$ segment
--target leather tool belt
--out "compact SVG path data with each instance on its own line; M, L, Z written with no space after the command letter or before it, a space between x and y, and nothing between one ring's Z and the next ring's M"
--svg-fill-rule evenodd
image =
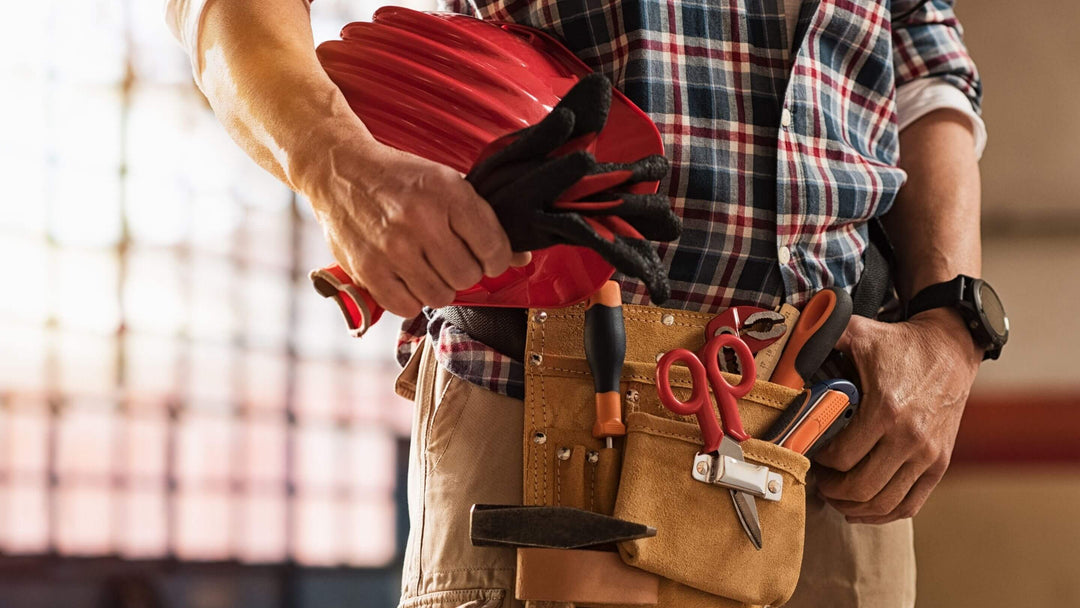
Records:
M676 608L782 604L792 595L799 575L804 539L806 458L796 452L752 438L741 443L747 463L764 466L782 476L783 494L779 501L758 500L764 547L757 551L740 526L728 490L693 479L690 470L703 441L694 418L675 415L661 405L655 385L655 367L659 355L679 346L696 352L704 344L706 324L714 315L653 307L623 305L628 349L620 385L628 433L608 448L591 434L596 414L593 383L583 346L584 305L558 310L529 310L525 348L526 390L524 406L524 505L569 505L656 527L657 536L621 543L618 549L624 563L659 576L658 606ZM799 391L760 380L738 404L744 426L752 437L767 429ZM671 383L680 400L689 397L690 375L684 367L671 370Z

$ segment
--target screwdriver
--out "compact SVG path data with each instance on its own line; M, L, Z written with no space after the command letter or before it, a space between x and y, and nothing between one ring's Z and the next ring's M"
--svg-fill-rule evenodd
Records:
M608 281L587 300L584 325L584 347L586 356L594 381L596 408L596 421L592 433L595 438L605 438L605 447L613 448L613 436L625 436L626 430L623 420L619 384L625 357L626 342L620 285L614 281Z

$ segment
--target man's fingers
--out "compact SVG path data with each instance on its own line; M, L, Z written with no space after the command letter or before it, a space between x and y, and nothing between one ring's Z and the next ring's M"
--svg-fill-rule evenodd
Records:
M863 338L867 334L867 330L874 330L869 326L878 322L872 320L858 315L853 315L850 320L847 327L837 342L835 349L847 355L852 356L855 343Z
M935 471L927 471L917 480L897 506L883 516L850 516L846 519L851 523L876 524L884 524L903 519L914 517L919 512L931 493L944 475Z
M461 239L481 266L485 275L491 277L499 276L509 267L512 255L510 243L492 208L482 199L473 193L468 202L452 206L449 213L450 227Z
M444 281L435 270L425 255L421 255L418 260L408 264L399 264L396 269L397 273L415 299L419 300L421 304L436 308L448 305L453 301L456 291Z
M924 466L911 462L903 464L888 482L881 491L868 500L845 500L831 498L822 491L823 495L833 507L848 517L883 517L896 509L925 471Z
M371 295L384 309L393 314L407 318L413 317L420 313L422 306L421 302L414 296L403 282L388 271L382 270L377 272L363 284Z
M842 431L813 457L816 463L840 472L846 472L852 470L875 446L883 435L883 430L871 419L872 404L868 403L869 399L864 399L864 403L858 410L849 426Z
M827 472L820 477L818 485L819 491L824 497L835 500L865 503L876 499L895 477L897 473L905 464L905 457L886 441L879 441L868 456L846 474ZM897 504L903 496L898 496L895 500Z
M483 275L483 270L476 259L456 235L450 234L434 243L430 243L425 251L425 256L444 282L456 291L467 289L479 282Z

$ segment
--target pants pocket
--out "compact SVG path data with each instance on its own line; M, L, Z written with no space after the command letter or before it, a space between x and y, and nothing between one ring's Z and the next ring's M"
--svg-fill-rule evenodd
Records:
M506 591L502 589L468 589L464 590L452 590L440 591L421 595L413 598L405 599L400 603L399 608L500 608L506 595Z

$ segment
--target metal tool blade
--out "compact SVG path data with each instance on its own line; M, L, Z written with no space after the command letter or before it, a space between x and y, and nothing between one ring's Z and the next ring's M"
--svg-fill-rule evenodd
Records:
M755 498L746 493L732 490L730 492L736 513L743 528L750 540L757 550L761 550L763 546L763 537L756 505Z
M472 507L470 533L473 546L537 547L565 549L576 549L655 536L656 529L645 525L626 521L596 513L567 507L535 506L510 506L477 504Z

